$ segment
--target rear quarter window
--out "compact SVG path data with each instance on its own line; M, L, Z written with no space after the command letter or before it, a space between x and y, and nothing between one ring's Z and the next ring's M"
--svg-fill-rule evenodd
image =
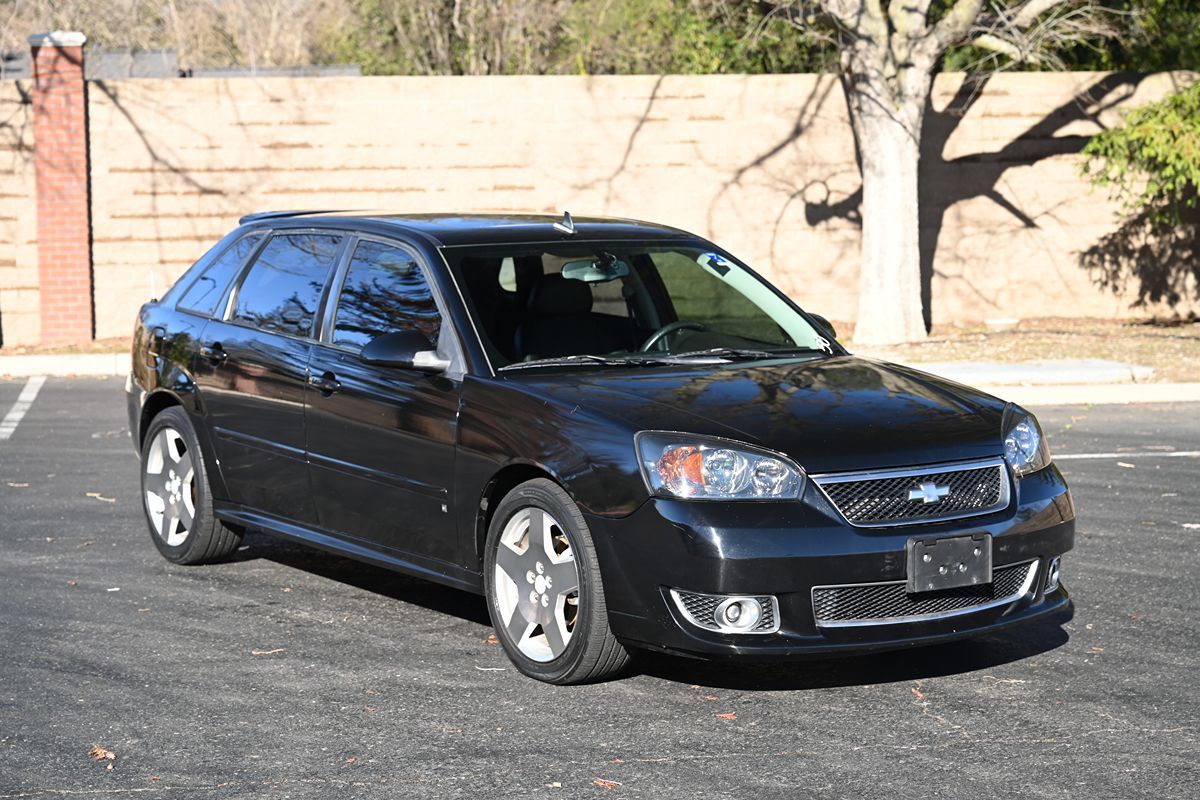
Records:
M228 247L207 266L191 284L179 299L177 307L186 310L209 316L214 316L219 302L247 259L262 239L265 234L255 233L242 238Z

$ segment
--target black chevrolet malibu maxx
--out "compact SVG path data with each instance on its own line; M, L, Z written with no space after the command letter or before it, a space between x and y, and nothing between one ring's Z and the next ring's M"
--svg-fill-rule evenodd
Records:
M826 320L803 310L734 257L693 234L641 222L568 217L268 213L251 216L198 261L161 299L143 305L136 325L127 395L132 435L140 453L144 507L153 541L167 560L190 565L228 556L246 529L260 530L485 596L500 643L522 673L553 683L589 682L619 672L635 647L705 657L749 658L854 652L946 641L1070 611L1059 559L1074 543L1074 504L1035 418L1018 406L916 370L849 355Z

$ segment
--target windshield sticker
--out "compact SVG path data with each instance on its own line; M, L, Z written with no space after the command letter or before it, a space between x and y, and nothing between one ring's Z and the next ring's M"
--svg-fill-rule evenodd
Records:
M732 264L724 257L716 253L704 253L696 259L700 265L709 267L720 276L723 277L732 269Z

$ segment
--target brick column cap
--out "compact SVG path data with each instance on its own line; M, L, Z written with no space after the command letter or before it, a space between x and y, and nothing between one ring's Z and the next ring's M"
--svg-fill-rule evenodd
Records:
M32 34L28 38L28 43L34 47L43 47L47 46L58 47L75 47L82 46L87 40L86 34L76 31L52 31L54 32Z

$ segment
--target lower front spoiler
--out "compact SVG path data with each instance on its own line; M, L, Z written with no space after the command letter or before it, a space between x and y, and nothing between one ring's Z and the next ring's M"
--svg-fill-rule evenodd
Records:
M784 632L768 635L721 635L678 628L669 642L662 641L662 628L653 620L618 613L622 642L637 648L708 660L772 660L787 658L845 656L897 650L938 644L1004 632L1013 627L1037 621L1063 623L1070 621L1074 615L1074 606L1065 588L1061 586L1049 596L1017 600L1006 609L984 611L935 620L823 631L820 635L806 635ZM637 635L644 623L646 636Z

